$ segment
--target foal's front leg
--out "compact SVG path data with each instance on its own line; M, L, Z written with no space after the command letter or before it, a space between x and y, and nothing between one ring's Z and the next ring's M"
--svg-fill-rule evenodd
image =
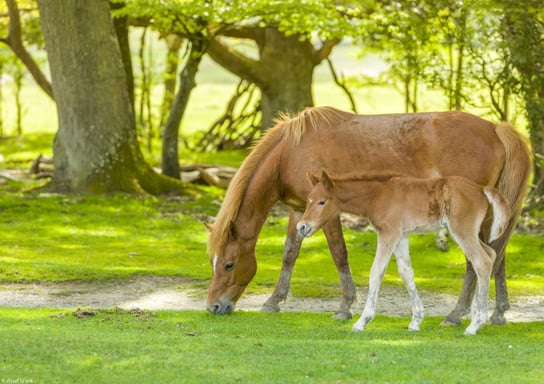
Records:
M409 241L404 235L397 244L394 251L397 263L397 268L407 290L412 303L412 318L408 328L411 331L419 331L421 323L424 317L424 307L418 293L415 283L414 272L411 263L409 252Z
M383 278L394 247L401 236L383 236L378 232L378 244L376 254L370 271L369 282L369 289L367 298L364 309L361 316L351 329L354 331L363 331L365 326L373 319L375 314L376 304L380 286Z

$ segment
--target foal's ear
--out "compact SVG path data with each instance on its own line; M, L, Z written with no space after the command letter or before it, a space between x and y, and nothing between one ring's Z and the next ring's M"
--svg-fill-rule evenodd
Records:
M317 184L320 181L319 178L310 171L308 171L307 174L307 176L312 185L313 186Z
M334 184L329 177L325 170L322 171L321 181L325 187L325 188L329 189L333 189L334 185Z

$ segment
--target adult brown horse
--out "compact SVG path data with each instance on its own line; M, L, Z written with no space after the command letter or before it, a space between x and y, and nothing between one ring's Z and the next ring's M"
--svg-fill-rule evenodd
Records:
M501 237L490 244L497 254L495 267L496 307L490 323L504 323L504 312L509 306L506 286L504 253L507 242L518 218L531 169L530 152L523 138L508 124L497 125L470 114L455 111L445 112L378 115L358 115L328 107L309 108L293 118L284 117L263 136L243 163L230 185L210 233L208 247L213 273L207 300L208 310L214 314L224 314L232 312L237 301L256 272L255 247L259 233L272 206L280 200L291 207L280 276L274 292L263 306L264 311L279 311L279 301L284 300L288 292L292 270L300 249L302 239L297 236L296 225L305 207L307 195L312 186L306 176L309 171L315 173L323 169L340 174L356 169L362 173L378 172L424 178L455 175L463 176L483 186L494 186L505 196L511 207L512 215L507 229ZM343 300L335 317L351 318L350 308L356 296L356 289L351 276L340 220L338 216L328 222L323 229L343 286ZM456 308L446 317L445 324L458 324L470 305L477 277L468 261L462 290Z

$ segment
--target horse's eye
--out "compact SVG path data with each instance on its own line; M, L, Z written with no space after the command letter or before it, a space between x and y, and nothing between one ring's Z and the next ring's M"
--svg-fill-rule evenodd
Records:
M318 203L318 205L322 206L326 204L326 201L324 200L320 200Z
M227 263L224 268L226 272L227 271L231 271L234 267L234 263L230 262L232 263Z

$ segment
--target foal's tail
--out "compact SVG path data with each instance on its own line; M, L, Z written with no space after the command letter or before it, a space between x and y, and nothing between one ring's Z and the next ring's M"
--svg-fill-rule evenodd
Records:
M493 241L501 236L506 230L510 221L511 213L510 205L506 199L497 189L490 187L484 187L483 192L491 205L493 210L493 221L491 226L489 242Z

